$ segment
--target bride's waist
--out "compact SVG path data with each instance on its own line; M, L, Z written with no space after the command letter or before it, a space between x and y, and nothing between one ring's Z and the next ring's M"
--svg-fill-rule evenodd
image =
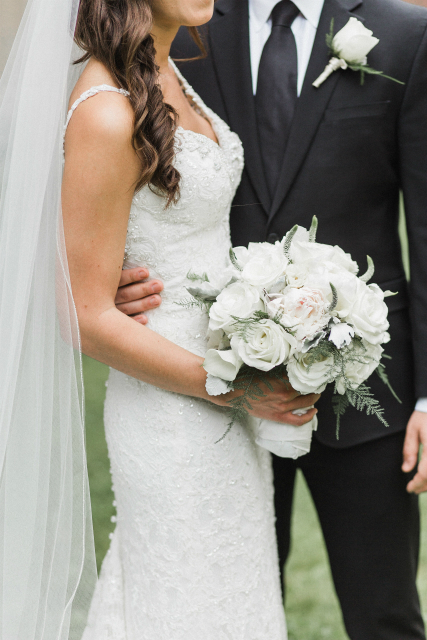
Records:
M174 343L188 350L197 355L204 356L207 349L207 342L208 314L203 310L198 307L192 306L182 306L179 301L171 299L166 296L162 299L162 303L158 308L151 310L146 314L148 318L148 328ZM188 293L187 298L191 298Z

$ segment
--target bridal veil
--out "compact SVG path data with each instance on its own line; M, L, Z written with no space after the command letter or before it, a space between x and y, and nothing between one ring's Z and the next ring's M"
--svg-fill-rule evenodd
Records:
M0 640L76 640L81 637L96 578L84 438L83 400L78 328L68 277L61 218L62 136L69 92L79 72L73 65L73 35L79 0L29 0L20 28L0 83L0 569Z

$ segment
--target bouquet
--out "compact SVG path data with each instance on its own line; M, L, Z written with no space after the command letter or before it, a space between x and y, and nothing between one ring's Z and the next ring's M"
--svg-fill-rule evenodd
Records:
M368 284L374 273L373 261L367 256L368 268L364 275L358 276L358 264L339 247L316 242L317 220L314 216L310 230L296 225L277 243L250 243L248 247L236 247L230 251L231 264L215 285L206 275L187 274L192 283L187 289L193 298L180 304L201 306L209 313L208 348L203 366L207 372L206 389L210 395L217 395L241 388L242 394L230 401L230 421L225 436L236 421L245 417L254 399L263 395L260 382L271 386L272 375L288 382L301 394L322 393L328 384L334 384L333 406L339 435L340 420L349 405L376 417L387 426L383 410L365 382L374 371L390 387L383 363L383 344L389 341L386 298L393 293L382 291L377 284ZM261 419L257 434L257 443L278 455L295 458L309 451L313 430L318 426L316 417L302 428Z

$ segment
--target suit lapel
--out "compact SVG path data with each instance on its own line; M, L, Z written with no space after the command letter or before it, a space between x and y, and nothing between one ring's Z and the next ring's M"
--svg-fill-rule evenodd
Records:
M271 201L261 162L253 93L250 60L249 25L249 17L248 0L217 0L214 17L209 25L209 49L212 56L219 85L225 103L231 129L237 133L242 141L245 153L245 165L258 198L267 214L271 205Z
M329 31L332 18L334 19L334 29L335 33L345 25L351 16L351 11L361 4L361 0L325 0L301 94L298 100L282 167L281 173L269 216L269 222L275 216L287 194L306 156L340 76L340 70L334 73L317 89L312 86L313 82L323 71L329 60L329 53L325 42L326 35Z

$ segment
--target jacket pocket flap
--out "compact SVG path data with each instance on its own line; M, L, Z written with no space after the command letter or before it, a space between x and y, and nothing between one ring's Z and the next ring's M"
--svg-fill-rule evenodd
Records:
M326 110L324 116L324 121L330 121L343 120L352 118L369 117L377 117L385 114L391 101L384 101L380 102L366 104L356 105L340 108L331 108Z

